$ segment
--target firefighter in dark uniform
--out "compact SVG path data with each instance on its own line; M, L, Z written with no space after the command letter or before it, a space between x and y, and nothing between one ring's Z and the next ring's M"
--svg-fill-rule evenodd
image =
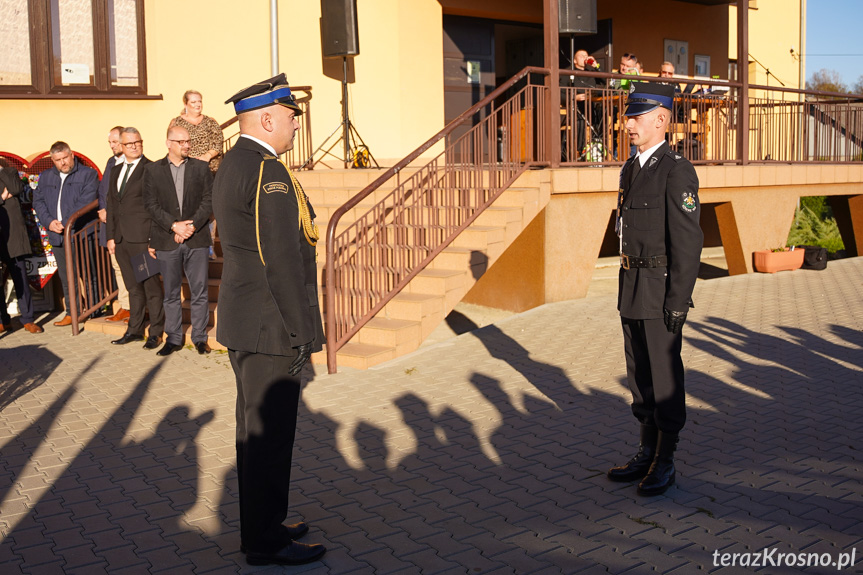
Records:
M628 383L633 397L632 412L641 424L641 439L637 454L627 464L608 470L608 479L625 482L639 480L638 493L646 496L663 494L675 481L673 457L679 434L685 423L684 369L681 358L682 328L692 302L691 297L699 269L703 237L699 221L698 179L691 163L668 146L665 137L674 98L673 86L640 82L633 84L625 112L627 132L637 151L622 167L616 226L620 240L621 263L618 304L623 328Z
M218 225L224 260L218 304L217 340L227 348L237 383L236 440L241 529L241 549L250 565L307 563L319 559L326 551L322 544L307 545L294 541L308 531L307 524L282 525L287 516L291 465L301 384L300 373L313 352L321 350L324 338L317 296L315 246L318 236L311 207L297 179L277 157L293 147L300 111L283 74L238 92L225 103L233 103L239 119L240 137L224 158L213 184L213 209Z

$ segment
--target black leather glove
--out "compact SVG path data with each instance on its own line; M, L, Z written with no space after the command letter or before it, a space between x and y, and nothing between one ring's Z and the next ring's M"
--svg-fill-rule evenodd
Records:
M671 311L673 310L664 309L664 322L668 331L674 334L680 333L681 330L685 322L687 316L687 312Z
M312 342L311 342L301 345L296 348L298 352L297 357L291 365L289 369L289 374L292 376L299 374L303 367L309 360L312 353Z

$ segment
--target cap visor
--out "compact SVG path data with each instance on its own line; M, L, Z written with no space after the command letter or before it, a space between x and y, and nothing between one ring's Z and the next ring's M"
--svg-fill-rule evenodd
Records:
M624 116L637 116L651 111L661 106L649 103L648 103L634 103L628 105L624 113Z
M295 117L299 117L303 114L303 110L298 106L294 104L279 102L279 104L283 106L294 110L295 112Z

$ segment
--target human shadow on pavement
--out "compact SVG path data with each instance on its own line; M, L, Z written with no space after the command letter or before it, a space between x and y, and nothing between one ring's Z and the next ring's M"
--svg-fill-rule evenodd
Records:
M574 393L578 393L572 388L572 383L564 371L559 366L534 360L526 348L496 325L492 324L481 328L474 322L465 316L454 311L446 319L447 323L458 321L461 330L470 325L468 331L482 343L492 357L504 361L517 371L528 381L555 403L559 409L564 409L571 401ZM456 314L457 319L450 318ZM562 383L568 385L558 385Z
M292 510L321 530L314 540L325 539L330 550L323 560L327 573L379 568L404 571L505 572L577 571L600 566L616 573L640 566L664 572L710 566L712 545L741 552L775 544L787 551L809 548L828 553L849 549L863 537L859 513L861 469L857 455L863 432L853 415L861 411L860 393L848 397L847 385L859 386L859 372L838 364L859 353L859 336L834 326L832 331L852 345L839 347L809 332L786 329L790 339L755 332L723 319L692 321L686 344L735 366L722 380L697 367L687 370L687 387L691 396L690 417L679 447L678 484L663 497L638 498L634 484L611 483L603 476L608 467L629 458L637 444L637 426L624 396L593 388L562 412L551 401L524 388L475 371L468 381L493 408L475 400L446 404L435 403L434 377L427 389L400 394L392 402L400 422L382 410L361 421L352 434L356 449L350 456L336 440L339 422L301 406ZM546 398L574 393L568 380L544 382ZM777 355L791 360L788 367L763 362Z
M29 511L17 521L0 544L0 563L25 573L37 573L60 570L66 573L163 570L167 572L191 572L197 565L193 552L210 549L213 555L204 562L213 567L232 565L219 559L216 546L199 530L184 521L184 515L197 501L199 473L196 438L203 427L214 418L213 410L192 416L187 406L177 405L167 410L151 435L139 441L127 437L154 380L164 364L159 363L147 373L79 451L72 440L50 447L61 452L73 448L78 453L56 480L42 492L28 491ZM53 459L40 464L54 466ZM59 401L74 389L70 387ZM64 461L58 452L57 463Z
M4 374L0 381L0 413L7 406L17 399L42 385L60 364L61 359L43 345L25 345L12 348L0 348L0 366L3 366Z

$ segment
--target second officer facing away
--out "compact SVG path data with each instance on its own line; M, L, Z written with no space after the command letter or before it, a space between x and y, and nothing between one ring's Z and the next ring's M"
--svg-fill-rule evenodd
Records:
M325 552L323 545L295 542L309 530L305 523L283 525L288 510L292 456L301 386L300 371L313 352L322 349L323 332L317 294L315 251L317 233L311 208L301 186L277 156L292 148L301 110L296 104L283 74L242 90L230 99L239 118L240 137L223 159L213 186L213 209L219 228L224 261L218 305L217 340L228 349L237 384L236 427L237 468L239 489L241 549L250 565L305 563L319 559Z
M699 221L698 178L690 162L669 148L665 136L673 105L674 91L672 86L639 82L633 84L625 112L627 133L637 152L622 167L616 226L620 240L621 263L618 304L623 330L628 383L633 397L632 411L641 425L641 442L637 453L628 463L608 470L609 479L622 482L639 481L638 493L647 496L663 494L675 481L674 451L686 418L683 363L681 358L682 328L692 302L691 297L699 270L703 236Z

